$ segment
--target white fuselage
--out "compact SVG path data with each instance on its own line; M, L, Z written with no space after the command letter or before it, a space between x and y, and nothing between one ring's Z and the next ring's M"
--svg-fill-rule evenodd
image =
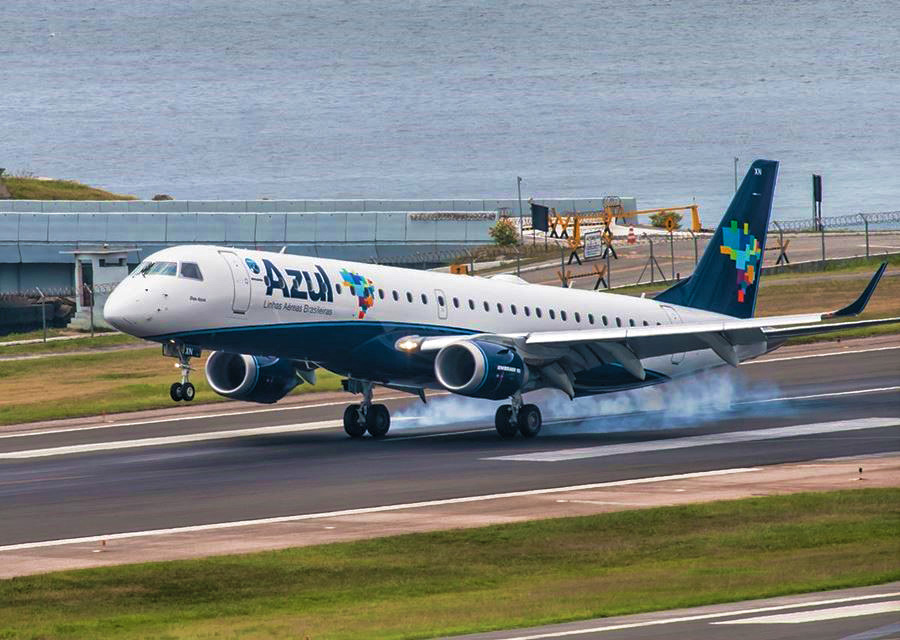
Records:
M346 336L348 355L359 359L361 345L384 327L394 332L421 335L529 332L650 326L720 320L726 316L637 297L530 284L511 276L483 278L235 248L199 245L168 248L151 255L142 265L177 263L177 275L163 269L143 274L140 266L112 292L105 309L107 321L128 333L153 340L213 340L203 348L223 348L229 334L242 337L232 348L248 353L314 360L327 367L323 352L339 354ZM674 353L647 359L643 366L672 377L723 364L709 348L686 353ZM266 328L314 326L320 331L308 345L282 337L277 345L263 338ZM181 275L184 262L197 264L202 280ZM764 352L765 343L740 349L741 360ZM320 345L323 334L334 344ZM378 362L368 362L362 368L377 368ZM246 330L257 329L258 342Z

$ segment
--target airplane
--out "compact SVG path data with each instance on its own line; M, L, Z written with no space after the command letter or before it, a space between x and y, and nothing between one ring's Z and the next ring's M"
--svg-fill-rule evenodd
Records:
M692 275L652 298L534 285L508 273L484 278L222 246L200 245L168 247L148 257L112 291L103 309L106 321L123 332L163 344L163 354L177 359L182 378L170 386L173 401L194 399L190 360L211 349L204 370L211 389L228 398L260 403L276 403L301 382L314 383L317 368L343 375L342 388L363 398L343 411L343 427L351 438L386 436L391 417L385 405L372 403L375 385L418 395L424 403L426 388L489 400L510 400L495 411L495 429L502 438L537 436L543 422L539 406L525 402L522 394L539 389L558 389L571 399L658 384L724 365L734 366L773 350L790 337L900 321L896 318L817 325L822 319L850 317L862 312L885 270L883 263L855 302L837 311L755 318L754 314L778 167L777 161L754 161Z

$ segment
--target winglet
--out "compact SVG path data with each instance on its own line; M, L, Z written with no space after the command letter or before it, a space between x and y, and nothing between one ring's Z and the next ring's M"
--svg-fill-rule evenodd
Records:
M884 262L875 273L865 289L854 302L838 310L824 315L825 318L854 316L861 313L867 305L873 293L885 271L888 263Z

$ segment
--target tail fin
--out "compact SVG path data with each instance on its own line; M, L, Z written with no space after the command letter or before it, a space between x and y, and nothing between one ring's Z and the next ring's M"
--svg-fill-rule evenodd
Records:
M692 275L686 279L656 296L655 300L715 312L739 318L753 317L761 271L762 261L778 169L778 161L756 160L752 164Z

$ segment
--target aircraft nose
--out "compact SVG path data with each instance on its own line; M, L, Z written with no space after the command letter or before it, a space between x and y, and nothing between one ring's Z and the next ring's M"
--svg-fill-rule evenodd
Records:
M115 328L129 334L135 335L137 327L130 317L133 317L133 300L129 300L129 297L126 291L127 287L120 284L109 295L104 305L103 312L103 316L106 322Z

